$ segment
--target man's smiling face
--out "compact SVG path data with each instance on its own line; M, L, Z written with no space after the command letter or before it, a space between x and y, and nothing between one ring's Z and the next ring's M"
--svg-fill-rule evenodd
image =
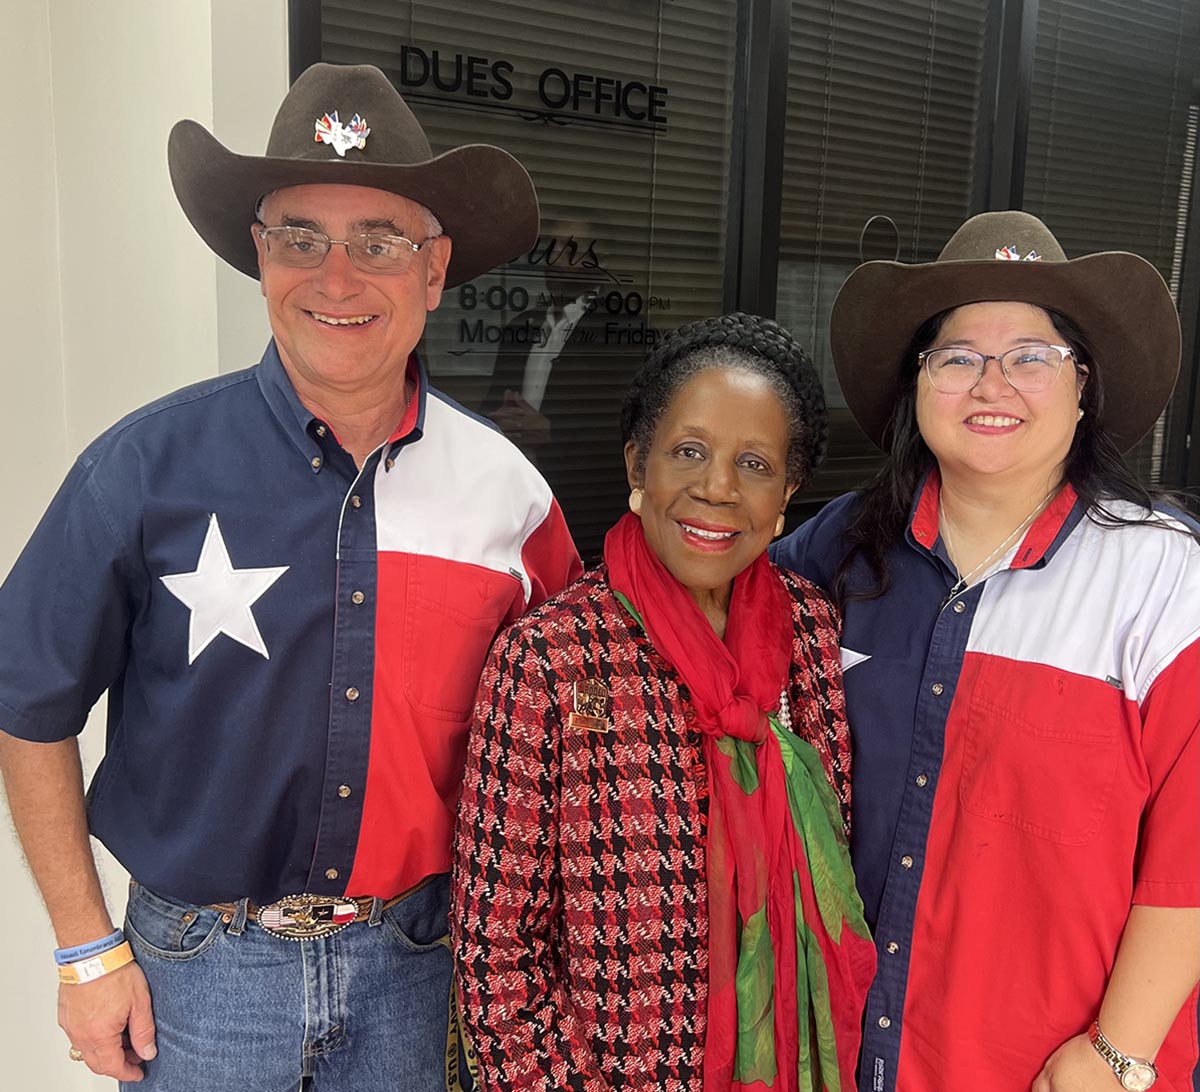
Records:
M403 376L408 358L423 331L427 313L439 305L451 248L445 235L424 245L403 274L366 273L352 265L345 246L335 245L317 268L293 268L273 259L266 245L254 232L269 320L283 363L297 385L348 392L375 386L390 377ZM402 196L367 187L340 185L302 185L277 190L265 197L260 215L265 226L297 226L319 231L336 240L369 232L402 236L420 244L429 233L427 213L422 206Z

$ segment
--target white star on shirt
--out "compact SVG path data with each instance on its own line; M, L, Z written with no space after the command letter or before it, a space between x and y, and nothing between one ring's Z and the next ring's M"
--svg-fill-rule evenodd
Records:
M840 647L841 664L843 672L847 671L851 668L870 659L872 655L855 651L845 646Z
M190 609L188 661L190 666L219 633L223 633L268 659L268 651L250 608L289 567L234 569L219 527L217 516L212 514L196 570L189 573L165 575L160 578L169 591Z

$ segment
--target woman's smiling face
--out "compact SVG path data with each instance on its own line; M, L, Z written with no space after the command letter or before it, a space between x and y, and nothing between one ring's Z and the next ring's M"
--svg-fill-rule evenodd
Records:
M625 450L630 485L644 490L639 516L649 545L668 570L699 601L709 596L727 597L733 580L766 549L794 487L786 479L790 429L788 416L777 392L765 378L735 367L715 367L698 372L682 384L658 422L642 468L633 442Z
M916 421L924 441L937 459L942 472L963 479L1001 479L1058 481L1078 422L1079 398L1086 377L1068 356L1053 383L1046 390L1022 393L1008 383L997 360L987 360L983 375L970 391L950 394L934 389L924 368L917 378ZM1005 301L962 305L948 314L931 348L955 347L993 356L1027 343L1060 344L1064 341L1045 310L1029 304Z

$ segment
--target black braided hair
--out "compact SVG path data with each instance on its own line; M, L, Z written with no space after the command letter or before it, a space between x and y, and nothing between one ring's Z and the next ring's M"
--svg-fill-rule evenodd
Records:
M649 354L633 380L621 412L622 442L633 442L638 453L638 470L643 468L657 424L683 384L693 376L712 367L732 367L766 379L779 396L789 420L788 484L803 485L825 457L828 437L828 417L821 381L808 355L790 333L773 320L741 312L689 323L666 335Z

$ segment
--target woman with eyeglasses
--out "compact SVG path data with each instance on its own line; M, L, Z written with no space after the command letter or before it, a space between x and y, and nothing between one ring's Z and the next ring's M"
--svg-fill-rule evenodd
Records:
M1121 457L1153 426L1172 394L1180 359L1180 326L1169 292L1153 266L1131 253L1107 252L1068 261L1048 228L1030 214L1005 212L979 215L962 226L933 263L868 262L851 274L833 307L830 348L848 406L867 435L887 452L885 466L867 489L836 501L774 548L773 559L830 589L844 608L842 658L854 749L853 862L879 956L879 972L868 999L859 1086L885 1092L1100 1092L1148 1089L1189 1090L1197 1054L1195 988L1200 975L1200 539L1196 523L1141 486Z

